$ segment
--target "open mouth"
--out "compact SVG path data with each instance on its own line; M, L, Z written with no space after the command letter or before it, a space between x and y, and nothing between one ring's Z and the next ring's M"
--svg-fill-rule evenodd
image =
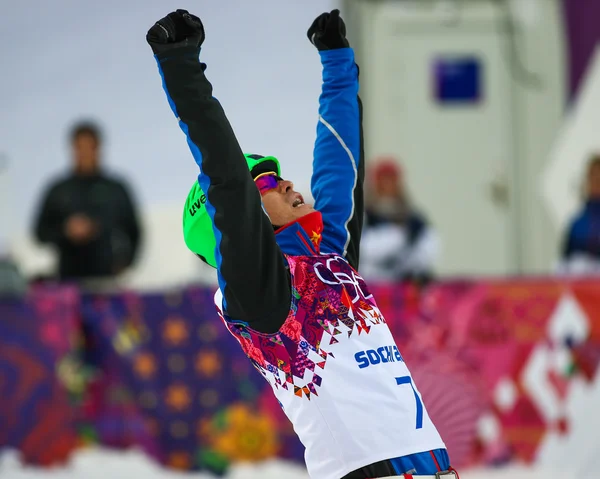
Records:
M295 208L302 206L305 204L302 197L300 196L292 203L292 207Z

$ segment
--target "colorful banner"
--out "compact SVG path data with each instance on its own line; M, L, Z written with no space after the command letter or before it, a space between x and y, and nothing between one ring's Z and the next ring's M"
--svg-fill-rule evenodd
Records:
M57 379L57 367L59 360L69 352L77 327L78 296L76 291L65 288L55 289L50 288L42 290L33 290L24 301L0 299L0 447L9 446L20 450L25 461L38 464L48 464L65 459L78 443L75 426L76 415L70 406L66 390Z
M163 294L78 295L70 289L35 289L24 302L0 302L0 424L0 444L20 448L29 462L44 464L63 459L74 448L91 442L117 447L139 446L165 465L182 469L204 469L223 473L232 462L261 460L276 456L302 462L303 449L265 382L250 365L234 339L226 332L215 315L211 290L191 289ZM413 375L425 402L446 443L455 467L516 461L533 462L552 452L552 441L575 434L571 426L581 420L572 404L581 393L581 384L596 385L600 349L600 282L586 281L565 283L551 280L491 282L461 282L436 285L422 292L408 285L380 285L373 291Z
M231 461L266 459L275 456L301 460L303 450L292 429L264 381L252 367L235 340L221 325L216 316L213 301L213 292L205 289L195 289L164 295L126 295L106 297L83 296L82 313L92 346L93 360L102 370L111 372L97 377L93 395L86 398L87 403L92 400L96 406L86 408L95 439L103 443L126 445L144 440L144 447L149 450L163 463L180 469L208 469L222 473ZM121 425L121 431L109 426ZM123 425L122 417L127 418L127 426Z

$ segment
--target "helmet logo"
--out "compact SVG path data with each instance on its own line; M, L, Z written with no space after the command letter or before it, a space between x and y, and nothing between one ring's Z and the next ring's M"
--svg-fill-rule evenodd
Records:
M203 194L199 197L201 198L196 199L189 210L189 215L193 216L199 211L206 202L206 196L207 195Z

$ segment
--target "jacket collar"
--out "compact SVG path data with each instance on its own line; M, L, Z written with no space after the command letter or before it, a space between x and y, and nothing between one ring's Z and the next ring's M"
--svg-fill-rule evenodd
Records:
M287 254L296 255L313 255L320 254L320 245L322 237L323 227L323 222L321 213L316 210L282 227L275 231L276 236L276 240L282 251Z

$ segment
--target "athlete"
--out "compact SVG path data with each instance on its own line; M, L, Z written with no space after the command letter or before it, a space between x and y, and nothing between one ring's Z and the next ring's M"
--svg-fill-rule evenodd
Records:
M212 87L205 75L206 66L198 59L206 35L200 18L178 9L157 22L149 31L146 39L154 51L167 97L201 173L190 192L184 212L184 234L188 247L206 262L217 268L219 288L214 298L221 318L256 368L270 384L280 404L305 447L305 460L310 477L322 479L358 479L388 477L455 477L444 444L430 418L400 352L365 282L357 272L359 245L363 214L363 187L364 167L358 71L338 9L318 16L308 31L308 38L319 51L323 68L323 81L313 165L312 188L315 205L308 205L289 180L283 180L278 160L272 156L244 155L219 102L213 96ZM249 74L264 75L260 70Z

